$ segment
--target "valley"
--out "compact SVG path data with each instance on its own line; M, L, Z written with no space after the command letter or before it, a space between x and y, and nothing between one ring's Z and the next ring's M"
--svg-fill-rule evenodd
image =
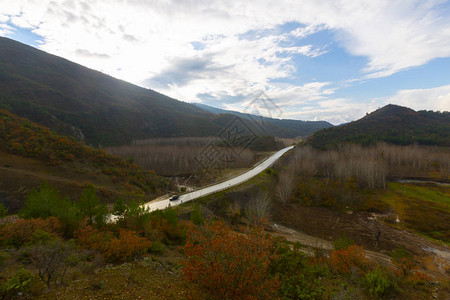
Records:
M200 103L187 103L121 80L7 38L0 37L0 299L325 299L446 299L450 293L450 116L448 111L426 111L390 104L377 109L354 121L335 126L328 122L285 119L214 107Z

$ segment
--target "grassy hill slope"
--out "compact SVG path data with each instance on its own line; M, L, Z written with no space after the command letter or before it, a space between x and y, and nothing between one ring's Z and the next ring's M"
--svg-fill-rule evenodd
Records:
M61 189L66 196L73 196L81 192L82 188L88 184L94 185L99 191L104 201L114 201L117 197L132 198L138 200L151 199L165 187L165 181L151 172L145 170L133 163L108 154L101 150L91 148L73 139L61 136L52 132L47 128L15 115L5 110L0 110L0 202L4 202L13 211L21 206L27 192L42 182L47 181Z
M326 149L334 146L340 143L344 143L348 142L369 145L381 141L399 145L418 144L427 145L450 146L450 112L417 111L404 107L390 104L373 112L358 120L347 124L321 130L314 133L306 142L317 148Z

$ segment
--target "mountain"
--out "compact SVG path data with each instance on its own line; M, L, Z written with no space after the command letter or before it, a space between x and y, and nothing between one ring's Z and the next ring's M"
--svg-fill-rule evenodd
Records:
M144 170L132 162L108 154L101 150L89 147L72 138L61 136L54 133L47 128L13 114L5 110L0 110L0 203L4 203L13 211L21 207L27 193L33 188L40 185L43 181L48 181L51 185L56 186L62 191L64 195L72 197L81 194L82 188L91 183L97 190L101 199L106 202L114 202L118 197L146 200L151 199L166 188L166 181L152 172Z
M330 128L327 128L316 132L307 139L306 143L321 149L326 149L341 143L351 142L366 145L374 144L381 141L400 145L416 144L442 146L446 147L450 146L450 112L416 111L409 108L390 104L375 111L356 121Z
M134 140L157 137L212 136L220 135L224 121L232 122L236 112L229 113L224 111L223 117L204 109L166 96L151 90L137 86L90 69L7 38L0 37L0 107L45 126L59 134L71 136L96 146L121 145L130 143ZM332 125L325 122L306 122L291 120L266 119L268 123L267 130L258 134L284 137L307 136L315 130Z
M243 113L235 111L221 109L198 103L192 103L197 107L214 114L227 114L240 117L241 118L252 121L256 121L263 124L267 135L275 136L283 138L305 137L310 135L316 131L325 128L332 127L333 125L325 121L307 121L284 119L279 119L259 116L259 115Z
M211 120L211 114L189 104L111 77L61 58L9 39L0 37L0 106L20 116L25 117L50 128L58 133L84 139L88 144L99 145L127 144L136 139L155 137L203 136L215 136L221 128Z

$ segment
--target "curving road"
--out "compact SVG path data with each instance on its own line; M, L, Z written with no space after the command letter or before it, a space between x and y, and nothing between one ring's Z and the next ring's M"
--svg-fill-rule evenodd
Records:
M288 151L294 148L294 146L290 146L280 150L259 164L248 171L240 175L226 181L216 184L182 195L178 199L174 201L170 201L169 198L161 199L157 201L153 201L143 204L143 207L151 211L158 210L162 210L168 208L169 206L173 207L213 193L238 185L244 182L249 180L257 175L272 165L283 155ZM109 222L114 222L116 218L112 214L109 218Z
M169 201L169 198L158 201L153 201L142 205L152 211L159 209L164 209L170 206L176 206L182 203L188 202L193 200L240 184L254 177L269 167L273 164L283 155L288 151L294 148L294 146L290 146L280 150L253 168L246 172L238 176L223 182L200 189L180 196L178 200L173 201Z

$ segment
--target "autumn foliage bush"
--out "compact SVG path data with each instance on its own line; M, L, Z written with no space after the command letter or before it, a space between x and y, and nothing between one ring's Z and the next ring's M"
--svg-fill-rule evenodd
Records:
M126 229L119 229L118 236L116 236L110 231L106 230L100 231L91 226L87 226L76 231L77 242L84 248L98 251L104 255L107 260L117 262L129 261L144 253L147 249L151 247L151 243L148 239L139 236L133 231Z
M223 299L270 299L275 297L280 284L277 276L273 276L270 271L270 263L275 257L273 238L267 235L261 227L248 228L242 232L235 232L222 222L207 222L201 227L190 227L187 233L187 240L184 250L187 259L183 262L183 273L188 282L195 283L206 289L212 298Z
M399 248L394 250L390 253L391 255L391 260L394 265L394 269L393 272L396 277L406 280L410 280L414 282L427 282L431 280L431 279L428 275L424 273L419 271L419 267L417 263L410 254L406 252L403 248Z
M49 233L51 235L56 237L60 231L61 227L59 220L55 217L49 217L45 219L40 218L24 219L19 219L15 222L6 224L0 228L0 243L4 245L11 245L17 247L19 247L27 243L30 243L37 232L42 231Z
M332 267L336 272L344 274L348 274L352 272L352 269L356 268L360 269L364 269L368 266L369 262L366 258L364 254L362 246L352 245L348 247L340 250L334 250L330 255L330 262Z

